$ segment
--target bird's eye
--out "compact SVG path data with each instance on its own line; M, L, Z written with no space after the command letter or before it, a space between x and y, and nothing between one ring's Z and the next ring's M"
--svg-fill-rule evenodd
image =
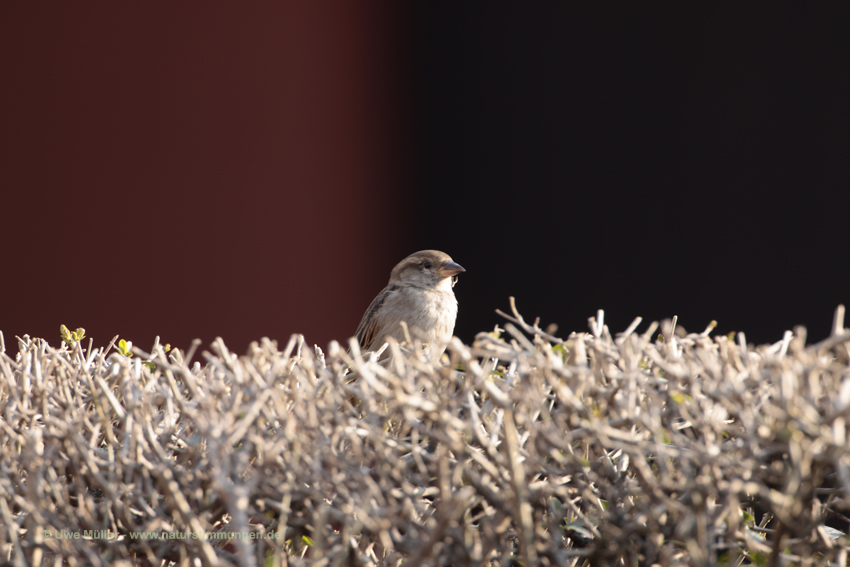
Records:
M429 261L424 261L422 264L422 265L425 269L429 269L432 267L432 263Z

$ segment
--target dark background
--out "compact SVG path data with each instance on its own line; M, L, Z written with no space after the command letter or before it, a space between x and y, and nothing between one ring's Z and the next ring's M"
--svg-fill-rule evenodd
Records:
M514 294L525 318L559 323L562 333L587 330L587 318L603 307L612 332L623 330L637 314L649 321L678 315L681 325L696 332L716 318L719 332L746 331L749 342L774 342L796 323L808 326L810 341L827 336L836 304L848 301L850 178L850 50L848 5L785 4L657 7L596 3L589 7L495 3L339 4L292 3L281 5L186 3L166 6L5 4L1 10L0 231L0 326L11 349L14 335L26 333L58 342L58 326L84 327L100 346L117 334L147 349L156 334L177 347L219 336L237 353L262 335L285 342L294 331L321 345L349 337L396 262L417 249L440 248L469 270L455 287L461 306L456 332L466 343L501 320L492 312Z

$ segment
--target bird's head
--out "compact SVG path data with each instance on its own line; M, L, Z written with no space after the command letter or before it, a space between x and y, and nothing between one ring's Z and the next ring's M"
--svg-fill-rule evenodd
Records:
M392 271L389 284L394 285L406 285L425 288L437 288L446 287L450 289L455 283L457 274L466 271L463 267L453 261L449 255L443 252L435 250L424 250L412 254L398 263Z

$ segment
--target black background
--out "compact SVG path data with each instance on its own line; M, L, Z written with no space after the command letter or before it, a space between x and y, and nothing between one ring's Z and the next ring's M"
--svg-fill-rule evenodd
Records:
M644 6L429 2L406 6L337 3L319 6L293 3L270 6L187 3L172 7L3 5L0 29L4 78L0 223L5 254L0 277L0 327L7 339L26 332L58 342L58 325L83 326L100 346L117 334L147 347L156 335L177 346L222 336L236 353L263 335L285 342L294 331L321 345L352 335L362 313L402 256L424 247L444 250L468 270L455 289L461 304L456 334L466 342L497 323L512 294L525 318L558 323L562 334L587 330L587 318L603 307L611 332L621 331L639 314L646 322L674 316L691 332L717 319L717 334L744 330L750 343L774 342L797 323L808 327L810 342L827 336L836 304L848 301L850 150L850 7L803 3Z
M746 331L749 342L774 342L797 323L808 326L810 340L828 336L835 305L848 301L848 260L850 196L850 43L844 26L850 12L812 4L726 5L703 9L692 6L546 4L497 6L430 4L416 15L419 37L415 68L419 95L419 199L422 239L444 249L469 270L456 289L462 307L456 333L468 341L476 331L498 322L492 307L507 309L507 295L514 295L525 318L559 323L562 332L587 330L587 318L603 307L612 332L624 329L638 314L646 321L675 316L690 331L700 331L714 318L720 323L716 332Z

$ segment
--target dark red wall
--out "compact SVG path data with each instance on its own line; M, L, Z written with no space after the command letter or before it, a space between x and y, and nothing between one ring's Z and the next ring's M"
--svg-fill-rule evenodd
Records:
M81 326L102 346L117 333L147 349L157 334L165 341L185 348L195 336L207 343L219 335L238 353L251 341L267 335L284 343L293 331L321 345L350 336L369 302L385 283L391 266L408 251L404 241L387 244L387 234L399 232L400 187L406 183L402 57L405 29L389 3L180 3L155 5L116 3L5 4L0 17L0 54L3 78L0 147L0 226L4 249L0 273L0 327L9 346L16 334L30 333L58 343L58 325Z

